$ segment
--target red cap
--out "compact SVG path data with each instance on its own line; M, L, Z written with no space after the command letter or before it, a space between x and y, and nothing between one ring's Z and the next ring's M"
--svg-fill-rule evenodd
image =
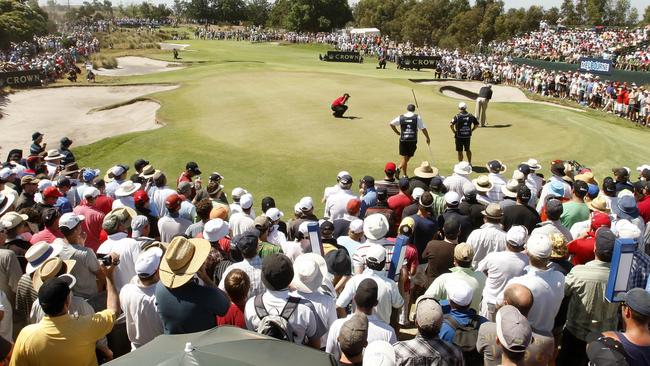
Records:
M396 170L396 164L393 162L387 162L385 166L384 172L390 172L394 173Z
M175 193L172 193L174 194L170 194L166 199L166 202L165 202L167 209L174 211L178 210L183 200L181 196Z
M137 205L143 205L149 202L149 198L147 194L144 190L139 190L133 195L134 199L134 203Z
M45 198L58 198L63 196L63 194L56 188L57 187L52 186L48 187L43 191L42 196Z
M359 213L361 202L359 199L350 199L347 204L346 209L347 213L351 215L355 215Z
M611 226L611 220L609 216L609 215L599 212L595 212L592 217L591 220L591 229L594 231L602 227L606 227L610 228Z

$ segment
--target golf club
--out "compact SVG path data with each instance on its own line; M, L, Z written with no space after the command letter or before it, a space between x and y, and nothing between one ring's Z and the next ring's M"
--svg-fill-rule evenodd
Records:
M417 100L416 93L415 95L414 89L411 89L415 104L417 110L419 113L419 106ZM427 146L429 154L430 163L433 165L433 156L430 145L431 144L427 144Z

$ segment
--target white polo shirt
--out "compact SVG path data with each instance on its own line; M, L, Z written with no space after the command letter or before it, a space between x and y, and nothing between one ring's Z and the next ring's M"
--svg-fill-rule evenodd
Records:
M337 319L336 307L335 298L319 292L307 293L296 291L290 295L303 298L311 301L320 319L327 330L321 338L321 349L327 340L330 327Z
M347 212L347 205L350 200L359 198L353 194L351 190L345 190L341 189L335 193L330 195L327 199L325 206L325 217L329 217L331 221L343 218Z
M304 302L302 299L288 321L294 332L294 343L299 344L304 344L306 339L309 340L321 338L322 334L318 334L317 320L317 316ZM280 314L285 306L290 295L289 290L275 291L267 290L262 296L262 300L268 314ZM255 298L253 297L246 302L244 314L246 325L249 330L256 331L260 321L255 309L254 302Z
M136 276L130 283L125 285L119 293L120 305L123 312L126 318L127 333L133 350L142 346L149 342L164 332L163 323L155 307L155 284L148 286L144 286Z
M458 193L460 197L464 196L463 186L467 183L471 184L471 180L469 180L466 176L455 173L448 177L443 180L443 185L446 187L448 191L452 191Z
M389 325L380 320L375 314L368 316L368 333L367 342L370 343L374 341L385 341L391 344L397 343L397 338L394 329ZM334 355L335 359L339 359L341 354L339 343L337 339L340 333L340 330L343 324L353 316L353 314L349 314L346 318L338 319L331 325L325 348L325 352Z
M230 229L233 237L239 235L252 228L254 228L254 220L250 216L243 212L238 212L230 216L229 223Z
M506 185L507 183L503 176L500 174L493 173L489 173L488 176L489 180L493 185L492 189L487 192L487 196L494 202L499 202L503 200L504 196L502 191L502 187Z
M508 281L513 278L524 274L524 269L528 264L528 259L527 255L521 252L517 253L508 251L490 253L477 265L477 270L486 273L487 277L483 293L483 302L486 303L496 304L498 296L502 293Z
M472 262L472 267L476 268L479 262L489 254L489 253L502 251L506 250L507 234L502 228L500 224L484 223L479 229L472 231L466 241L472 248L474 252L474 256Z
M383 321L388 324L390 321L391 313L393 308L399 308L404 304L404 300L399 291L396 282L387 278L385 271L376 271L366 268L362 274L354 275L346 284L343 290L336 301L336 306L345 308L352 300L360 283L367 278L373 279L377 283L378 289L378 304L375 309L375 314Z
M115 271L115 285L118 292L122 289L123 286L130 282L133 277L136 276L135 266L135 262L140 252L140 244L136 240L127 237L127 234L123 232L113 234L109 235L107 240L101 244L97 251L98 254L108 254L112 252L119 254L119 263Z

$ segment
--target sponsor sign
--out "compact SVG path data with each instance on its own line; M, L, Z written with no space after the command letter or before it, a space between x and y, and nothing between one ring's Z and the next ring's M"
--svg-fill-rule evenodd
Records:
M354 52L332 51L328 51L324 59L325 61L334 62L342 62L361 63L362 59L359 52Z
M41 86L40 75L40 70L29 70L27 71L20 71L4 72L0 72L0 87L4 87L7 86L16 88L34 86Z
M439 60L442 59L438 56L401 56L399 60L399 67L407 69L435 69Z
M611 60L590 58L581 58L579 61L579 71L583 73L590 73L604 75L611 75L612 71L613 65Z
M408 237L404 235L399 235L396 239L395 247L394 248L392 258L390 258L390 262L389 269L387 277L395 281L399 280L400 269L402 268L408 243Z

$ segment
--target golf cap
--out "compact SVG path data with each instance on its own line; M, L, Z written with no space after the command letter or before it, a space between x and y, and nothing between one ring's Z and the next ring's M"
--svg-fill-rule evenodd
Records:
M511 245L517 247L523 247L526 243L528 236L528 231L525 226L520 225L516 225L511 227L508 231L506 235L507 242Z
M367 343L368 333L368 319L366 314L362 313L355 313L346 321L342 325L337 338L342 352L349 357L357 356L361 354Z
M370 176L365 176L360 180L368 186L374 186L375 182L375 181L374 177Z
M284 217L284 213L277 208L273 207L271 207L266 211L265 215L273 222L277 221Z
M240 201L239 203L243 210L244 209L249 209L252 207L253 203L253 196L247 192L240 197Z
M363 233L363 227L364 223L363 220L359 219L355 219L351 221L349 225L349 231L354 232L352 233L358 234Z
M528 240L526 244L526 248L529 255L536 258L545 259L550 258L552 253L552 244L550 239L548 235L536 234L531 236Z
M363 365L386 366L392 366L396 365L395 352L391 344L386 341L382 340L376 340L369 343L365 349L363 353Z
M258 244L258 237L244 233L233 237L231 241L240 251L245 252L253 248L257 248Z
M458 205L460 201L460 197L458 193L454 191L450 191L446 193L445 192L444 199L448 206L456 206Z
M458 104L458 108L461 110L466 110L467 108L467 104L465 102L461 102Z
M21 186L23 186L29 184L38 184L40 180L39 179L35 177L30 175L26 175L21 178Z
M337 175L337 181L341 179L342 177L346 175L350 175L351 174L347 171L340 171Z
M592 214L591 223L591 230L595 231L601 228L602 227L607 227L607 228L611 227L611 219L609 215L604 213L599 212L595 212Z
M94 187L88 187L83 190L83 197L86 198L95 198L99 196L100 194L100 190Z
M59 306L65 302L73 287L76 282L74 276L67 274L45 281L40 287L38 291L38 300L44 311L48 311L52 306Z
M299 209L304 212L309 211L313 209L313 200L311 197L307 196L302 198L301 198L298 204Z
M454 303L462 307L467 306L471 303L473 295L473 289L465 282L461 280L451 280L446 282L445 287L447 294L448 299Z
M434 298L427 295L423 295L417 299L415 315L416 321L419 327L430 331L438 329L442 323L443 315L443 310L439 303Z
M361 201L358 199L354 198L349 200L346 206L346 212L351 215L355 216L359 213L361 205Z
M294 277L294 272L293 265L290 259L283 254L275 253L265 257L262 263L262 281L268 290L277 291L286 289L292 281Z
M339 249L328 252L325 256L325 260L328 272L329 273L335 276L346 276L351 274L351 269L352 265L350 257L346 249Z
M148 219L146 216L142 215L137 215L137 216L133 218L131 222L132 236L134 238L141 237L142 235L142 231L149 223Z
M400 190L406 191L409 187L410 186L410 182L408 178L406 177L401 177L399 180L399 186Z
M419 187L417 187L413 189L412 194L412 198L417 201L422 195L425 192L423 188Z
M94 178L95 178L100 175L100 170L96 169L87 169L89 168L83 170L82 177L83 181L88 183L92 182Z
M353 181L353 180L352 176L348 175L343 175L343 176L339 178L339 183L341 183L343 185L348 185L352 183Z
M474 256L474 251L470 244L464 243L460 243L455 246L454 251L454 259L459 262L468 263L472 261Z
M385 167L384 171L388 173L394 173L396 170L396 164L393 162L387 162L385 166Z
M179 209L183 200L182 196L175 193L171 193L165 200L165 204L166 208L170 210L175 211Z
M382 214L378 213L376 214L372 214L364 219L364 226L363 231L366 238L373 240L379 240L384 238L387 234L390 228L389 227L388 219Z
M53 186L49 186L43 190L42 195L45 198L58 198L63 196L63 195L57 188Z
M366 253L366 261L372 263L380 263L386 261L386 249L382 246L378 244L372 244L368 246Z
M248 192L244 189L240 187L237 187L232 190L231 194L234 200L239 200L241 196L247 193Z
M532 329L527 319L520 313L518 309L511 305L505 305L496 313L497 336L500 343L503 347L512 352L525 352L532 339Z
M587 344L586 352L589 360L589 365L598 366L628 366L629 364L626 359L626 352L622 344L618 341L612 338L602 336L588 343Z
M163 253L162 249L158 247L152 247L139 254L135 263L135 270L137 275L142 278L146 278L152 276L158 270Z
M134 163L134 167L136 170L137 171L141 171L145 166L150 164L150 162L146 160L141 158L142 159L137 159Z
M195 162L191 161L186 164L186 170L196 175L200 175L202 173L198 166L199 165Z
M596 249L596 254L600 256L610 256L613 252L614 247L616 239L615 235L610 229L606 227L602 227L596 231L596 241L595 245Z
M630 290L626 293L624 301L626 305L636 312L646 317L650 317L650 293L643 289L639 288L635 288Z
M65 228L71 230L77 227L77 225L85 219L84 216L78 215L73 214L75 213L65 213L60 217L59 222L59 227L61 228Z

